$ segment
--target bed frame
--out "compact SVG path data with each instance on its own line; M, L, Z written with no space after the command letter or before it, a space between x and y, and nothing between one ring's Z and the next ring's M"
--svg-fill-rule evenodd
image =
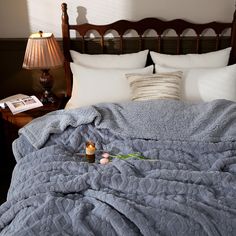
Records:
M101 53L109 53L118 54L136 52L141 50L148 49L162 53L175 54L197 53L201 53L213 51L225 48L231 46L232 48L229 64L233 64L236 63L236 11L235 11L232 22L228 23L217 22L213 22L202 24L193 23L180 19L167 21L156 18L147 18L134 22L125 20L121 20L107 25L94 25L89 23L78 25L71 25L69 22L69 17L67 13L67 4L62 2L62 26L63 48L65 59L66 95L70 98L72 89L72 74L70 68L70 64L71 59L69 50L72 49L79 51L82 53L96 54ZM125 37L125 33L131 29L136 31L138 35L134 37ZM112 30L117 31L117 35L112 39L105 37L106 33L111 31ZM88 31L96 31L100 36L92 39L87 36ZM176 31L176 36L164 36L165 32L170 29ZM156 36L148 37L144 34L151 29L156 31ZM185 36L184 34L188 29L192 29L196 34L193 36ZM213 36L205 36L204 31L211 29L215 32ZM70 31L76 31L76 37L72 38L70 36ZM229 31L229 35L224 36L227 30ZM150 57L147 63L148 65L150 62Z

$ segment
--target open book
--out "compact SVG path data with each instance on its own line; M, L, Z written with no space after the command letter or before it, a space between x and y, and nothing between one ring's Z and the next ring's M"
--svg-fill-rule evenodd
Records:
M20 94L16 94L18 95L14 95L0 101L1 107L4 108L5 106L9 107L9 108L13 114L15 114L28 110L42 106L44 106L43 105L39 99L35 96L31 96Z

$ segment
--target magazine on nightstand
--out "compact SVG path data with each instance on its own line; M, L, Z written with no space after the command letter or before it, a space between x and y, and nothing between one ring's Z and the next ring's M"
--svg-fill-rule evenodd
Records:
M5 108L6 106L10 109L13 114L15 114L28 110L42 106L44 106L43 105L39 99L35 96L34 95L30 96L22 94L18 94L11 96L2 100L0 100L0 106L1 108Z

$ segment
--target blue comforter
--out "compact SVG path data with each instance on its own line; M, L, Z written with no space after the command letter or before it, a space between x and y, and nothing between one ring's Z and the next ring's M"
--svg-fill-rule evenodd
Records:
M161 100L159 101L131 102L115 104L103 104L72 110L62 110L50 113L35 120L20 130L20 137L13 142L13 149L17 163L14 170L7 200L0 208L0 235L14 236L29 235L51 235L123 235L165 235L169 236L194 235L231 236L236 234L236 103L225 100L216 100L212 102L199 104L190 104L177 101ZM97 162L104 151L114 155L138 152L146 159L129 158L125 160L114 158L108 165L102 165ZM91 140L96 143L96 163L87 163L83 157L86 140Z

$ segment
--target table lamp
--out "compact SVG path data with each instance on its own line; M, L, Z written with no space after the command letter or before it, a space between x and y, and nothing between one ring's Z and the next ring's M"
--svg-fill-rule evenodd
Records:
M23 68L28 69L38 69L42 70L41 78L40 76L39 81L42 86L44 91L40 99L42 103L51 103L55 102L54 96L51 91L53 84L53 78L49 71L52 68L56 68L62 66L64 61L64 58L59 46L52 33L44 33L40 31L31 35L28 40L23 63Z

